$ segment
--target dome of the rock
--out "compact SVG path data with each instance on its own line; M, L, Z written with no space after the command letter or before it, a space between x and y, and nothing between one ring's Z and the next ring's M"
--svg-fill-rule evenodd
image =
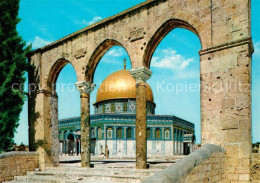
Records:
M125 69L113 73L106 78L101 84L97 92L96 103L103 101L115 99L135 99L136 97L136 84L135 80L130 73L130 71ZM150 86L147 83L146 90L146 95L147 101L153 102L153 94Z

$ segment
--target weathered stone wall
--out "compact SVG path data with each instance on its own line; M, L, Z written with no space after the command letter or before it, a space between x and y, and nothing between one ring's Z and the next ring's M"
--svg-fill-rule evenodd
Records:
M211 144L207 144L202 147L184 158L178 161L173 165L154 175L145 180L143 183L156 183L160 182L167 183L191 183L212 182L221 182L225 180L225 161L226 157L225 155L225 151L222 147L215 145Z
M223 153L213 153L208 159L197 166L185 177L184 177L178 182L181 183L200 183L222 182L225 178L224 168L225 158L225 154Z
M251 166L252 170L251 170L252 172L252 183L259 183L260 181L260 153L252 153L252 168Z
M251 149L251 88L251 61L249 45L242 45L224 49L222 49L216 52L201 55L202 60L201 65L201 122L202 144L209 143L220 145L226 150L227 161L226 166L227 180L232 181L250 181L250 158L252 150Z
M0 182L12 180L14 179L14 176L25 175L27 171L31 171L39 167L39 161L38 154L35 152L7 152L9 153L0 154Z

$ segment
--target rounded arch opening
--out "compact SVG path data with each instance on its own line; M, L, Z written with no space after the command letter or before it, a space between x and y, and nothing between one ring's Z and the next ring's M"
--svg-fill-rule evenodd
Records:
M153 72L151 78L148 82L153 90L156 106L156 114L171 115L178 121L182 123L189 123L188 128L176 125L171 128L165 129L160 131L160 138L165 140L172 139L176 141L181 141L181 144L176 144L175 152L175 154L181 154L183 146L183 138L177 136L181 134L192 143L192 135L188 135L195 133L198 138L200 139L201 132L200 128L201 124L200 113L200 57L198 53L201 48L201 41L195 29L186 24L179 24L171 20L169 25L162 25L150 41L150 48L147 48L144 60L146 65L145 66L150 68ZM178 129L178 135L176 136L171 133ZM157 138L159 132L158 130L154 137ZM184 135L184 131L190 132ZM200 140L196 141L200 144Z
M122 139L123 135L123 132L121 127L119 127L118 129L117 127L116 134L116 138L118 139Z
M80 96L79 92L76 88L75 84L77 81L77 75L75 70L73 66L70 62L67 62L58 73L57 77L54 84L55 87L53 88L58 97L58 119L72 118L75 117L80 116Z
M92 82L96 84L95 90L91 93L91 98L90 100L92 105L90 110L91 114L96 113L94 114L107 113L116 113L118 110L123 112L127 110L127 106L123 105L118 105L112 102L110 106L106 104L110 101L111 96L105 93L109 93L111 86L104 83L101 88L100 87L104 80L111 76L111 74L118 72L123 72L125 75L125 70L131 69L131 63L130 58L126 50L119 42L112 40L106 40L98 47L90 60L92 64L91 68L94 70L90 71L90 69L87 74ZM116 77L113 77L111 81L112 83ZM103 86L105 84L105 89Z
M113 129L110 125L110 127L108 127L106 131L107 137L109 139L113 138Z
M98 65L102 59L111 48L115 46L122 47L127 55L127 56L129 59L130 60L129 54L128 53L124 46L118 41L112 39L109 39L105 40L97 46L97 47L93 53L90 58L87 66L86 67L86 73L85 71L86 76L86 80L93 82L94 81L94 77L96 69ZM116 55L116 53L111 53L111 55L114 54ZM119 57L119 54L118 55Z
M171 19L167 21L160 26L153 35L148 43L144 54L143 61L143 65L148 68L150 68L151 60L154 53L154 52L158 46L165 37L166 35L172 31L177 28L181 28L186 29L194 33L198 37L200 41L200 45L202 45L201 39L199 34L195 28L192 25L185 21L177 19Z
M56 83L61 71L62 71L64 67L68 64L70 64L72 67L74 72L76 73L76 69L75 71L74 67L71 62L63 58L59 59L52 65L52 66L48 75L47 82L47 90L53 93L55 93L56 87ZM77 79L77 74L76 77Z
M126 138L128 139L132 139L133 137L133 129L130 127L129 126L126 130Z
M77 82L77 75L75 70L72 64L67 60L63 59L59 59L52 67L47 83L48 87L48 90L52 93L49 106L49 108L52 118L51 117L52 129L50 131L55 134L57 129L59 132L65 129L62 128L62 124L66 124L67 120L75 119L75 117L80 116L80 96L74 84ZM59 139L59 147L53 147L54 150L58 148L61 156L68 154L70 155L74 155L79 153L79 149L80 144L77 142L81 134L75 129L73 131L66 127L65 132L65 139Z

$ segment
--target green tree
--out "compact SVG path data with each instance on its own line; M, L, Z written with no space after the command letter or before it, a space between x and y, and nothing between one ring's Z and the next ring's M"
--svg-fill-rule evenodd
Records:
M25 94L23 86L25 81L25 72L28 67L26 60L26 54L30 49L19 35L16 29L16 27L20 20L18 17L19 4L19 0L1 0L0 3L0 152L7 151L11 149L13 142L14 134L18 126L19 116L23 106L25 98ZM22 86L20 91L19 86Z

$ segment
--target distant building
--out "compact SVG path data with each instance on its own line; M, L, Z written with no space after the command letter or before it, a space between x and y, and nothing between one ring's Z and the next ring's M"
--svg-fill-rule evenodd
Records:
M110 156L126 156L131 157L135 156L136 144L135 138L136 126L135 116L136 108L136 84L134 79L128 70L124 69L113 73L104 80L100 86L97 93L96 103L94 104L95 110L95 114L90 116L91 130L91 153L98 156L108 151ZM194 124L192 123L172 115L155 115L155 110L156 104L154 103L152 91L148 83L146 88L147 104L147 151L148 155L175 155L189 154L194 148L194 142L195 138L194 133ZM61 155L67 154L72 155L78 154L81 152L80 143L80 117L59 120L58 130L59 128L60 152Z

